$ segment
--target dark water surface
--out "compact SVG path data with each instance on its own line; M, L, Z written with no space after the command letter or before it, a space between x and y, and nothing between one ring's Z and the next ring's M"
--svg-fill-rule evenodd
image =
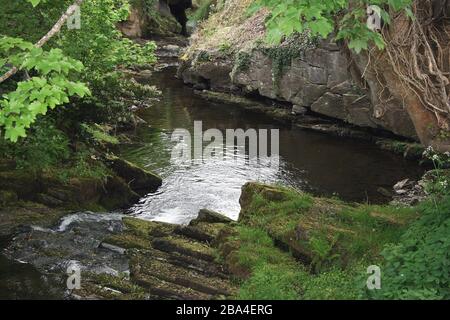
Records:
M167 69L143 81L157 86L164 92L159 103L139 113L148 124L136 131L141 143L128 146L122 149L122 156L160 174L164 180L162 188L155 194L149 195L133 208L133 212L141 218L176 223L186 223L197 215L199 209L207 208L221 212L236 219L240 209L238 201L242 186L245 182L253 180L287 185L319 195L336 195L345 200L376 203L388 201L376 190L382 187L390 189L396 182L405 178L418 178L424 171L414 163L382 150L368 143L305 131L297 128L290 128L275 124L271 119L245 111L235 106L209 102L194 93L193 89L186 86L179 80L175 79L173 70ZM203 130L214 128L220 129L225 135L225 129L272 128L280 129L280 167L276 168L255 163L246 165L241 162L229 161L208 160L190 165L175 163L170 160L174 143L170 141L173 130L183 128L193 132L194 121L203 121Z

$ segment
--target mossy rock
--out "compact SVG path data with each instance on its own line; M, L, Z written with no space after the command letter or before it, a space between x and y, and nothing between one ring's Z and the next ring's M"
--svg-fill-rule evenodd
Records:
M148 298L148 296L143 288L135 284L134 284L124 277L117 276L106 274L97 274L90 273L86 274L83 274L83 285L79 290L75 290L71 293L73 297L78 297L83 299L121 300L143 300Z
M123 222L128 232L137 235L135 236L148 237L163 237L172 234L176 227L175 225L170 224L162 222L149 221L136 218L128 217L123 218Z
M124 209L129 207L138 202L140 198L140 195L133 191L123 178L117 177L108 177L106 182L102 190L101 194L101 198L99 202L103 207L109 210Z
M206 209L201 209L196 219L192 220L190 223L191 226L195 226L200 223L202 222L211 223L229 223L233 221L233 220L223 215L223 214Z
M229 223L215 223L201 222L197 222L193 225L185 226L178 226L174 232L178 234L189 238L208 243L212 243L216 240L221 230Z
M22 199L26 199L31 200L34 194L39 193L43 190L42 183L38 175L31 172L16 170L12 171L0 172L0 189L5 190L9 190L14 192Z
M132 163L123 159L113 156L109 156L106 162L112 170L128 184L132 190L141 196L144 196L149 193L155 192L162 184L162 179L157 175L139 167Z
M107 238L104 242L110 244L118 246L127 249L152 249L152 239L159 237L166 237L172 234L177 226L165 223L149 221L130 217L124 217L122 221L125 227L124 232Z
M16 229L26 226L34 225L46 228L56 225L61 218L69 212L58 209L52 209L44 205L32 202L19 202L15 203L13 207L0 207L0 235L5 236L9 236L18 230Z
M192 269L187 268L174 264L167 260L163 259L156 259L152 256L151 256L137 252L131 256L131 261L132 277L137 276L142 279L152 279L147 283L152 283L154 278L156 278L163 282L173 284L177 286L189 288L194 291L209 295L213 297L221 296L227 296L231 295L234 289L227 280L218 277L210 276L206 276Z
M263 230L270 236L278 247L290 253L296 258L314 270L332 265L345 266L363 258L379 259L383 245L399 239L406 226L417 217L416 209L399 207L349 204L336 199L318 198L286 188L255 183L248 183L243 187L240 202L242 207L239 219L239 224Z
M9 206L17 202L18 201L18 197L16 193L13 191L4 190L0 190L0 205L3 207Z
M177 253L200 259L211 262L215 260L215 252L212 248L205 244L188 239L180 237L169 237L167 238L158 238L153 240L152 243L153 248L169 253Z

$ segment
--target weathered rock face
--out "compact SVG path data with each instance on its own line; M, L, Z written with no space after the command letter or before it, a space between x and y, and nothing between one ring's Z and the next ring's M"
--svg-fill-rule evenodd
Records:
M78 266L83 273L81 289L70 292L70 298L81 299L196 299L208 300L213 299L223 299L234 295L237 289L224 266L216 261L216 250L213 244L221 230L233 222L219 214L204 209L195 222L187 226L175 225L158 222L146 221L117 214L104 214L80 213L66 216L57 223L24 228L18 232L5 251L8 257L29 263L45 274L50 272L64 280L68 266Z
M127 21L121 22L118 25L118 29L126 36L130 38L141 38L145 35L148 24L148 18L142 9L137 7L131 7L129 17Z
M120 31L126 36L130 38L143 38L153 36L172 36L181 32L181 26L175 19L170 10L168 2L165 0L159 0L154 3L153 7L147 8L147 4L143 1L135 1L132 7L131 7L129 16L127 20L119 23L117 26Z
M103 179L96 177L74 178L65 181L50 173L36 173L18 170L10 170L4 171L0 169L0 205L14 207L18 201L33 201L53 208L76 209L88 209L92 210L103 209L113 210L130 207L138 201L140 197L156 191L162 185L162 179L156 175L120 158L110 155L104 163L111 168L111 174Z
M380 113L377 107L376 100L372 97L378 97L382 88L376 88L370 92L356 85L349 70L349 60L341 51L338 46L327 41L323 41L316 46L307 48L301 52L296 52L295 56L289 57L290 46L275 48L275 54L268 52L266 48L256 48L248 52L241 52L237 54L236 61L232 61L229 56L225 56L218 50L207 51L203 50L196 52L181 65L178 75L187 83L195 85L198 89L208 89L217 91L255 93L265 97L294 104L293 111L305 108L315 113L340 120L357 126L388 130L398 135L411 138L416 138L415 130L409 116L398 101L394 101L390 104L390 108Z

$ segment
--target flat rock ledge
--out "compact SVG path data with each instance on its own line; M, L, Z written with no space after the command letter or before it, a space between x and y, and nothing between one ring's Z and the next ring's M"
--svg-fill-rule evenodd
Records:
M121 253L129 260L129 271L122 275L100 274L90 274L84 279L82 288L71 292L71 298L78 299L140 299L163 300L220 300L234 296L237 289L225 267L219 262L215 247L215 241L222 228L233 223L230 219L209 210L202 210L198 218L188 225L184 226L158 222L146 221L130 217L123 217L122 222L124 227L122 232L111 235L102 241L100 247L104 250L110 250L116 253Z

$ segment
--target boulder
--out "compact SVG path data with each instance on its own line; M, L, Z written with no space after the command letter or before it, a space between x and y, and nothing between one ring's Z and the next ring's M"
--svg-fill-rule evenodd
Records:
M199 212L198 217L190 222L190 225L194 226L197 225L202 222L213 223L229 223L233 221L233 220L227 217L222 214L206 209L201 209Z
M162 179L155 174L139 167L123 159L119 158L115 156L109 156L106 161L107 165L120 177L129 185L132 190L141 196L144 196L149 193L155 192L162 184Z

